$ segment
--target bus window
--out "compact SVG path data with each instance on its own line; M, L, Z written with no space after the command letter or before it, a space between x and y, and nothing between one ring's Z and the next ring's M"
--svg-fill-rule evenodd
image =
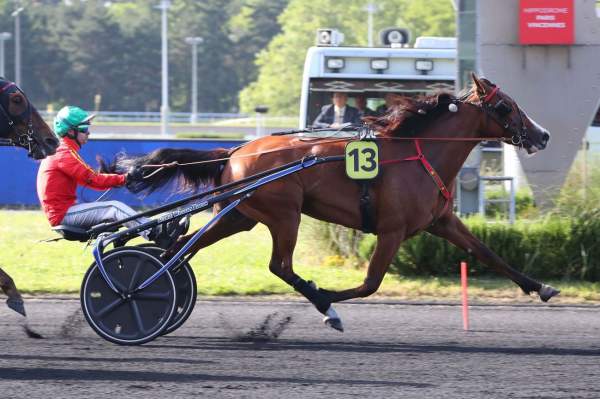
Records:
M339 90L348 94L348 105L356 107L356 102L355 97L358 95L366 96L367 100L367 107L374 111L377 111L380 115L385 109L385 97L387 93L391 93L400 96L419 96L428 94L432 94L425 91L420 91L416 90L408 92L388 92L383 91L375 92L357 92L359 91L349 92ZM310 127L321 111L323 106L327 105L332 103L332 96L335 91L320 90L309 90L306 122L306 126Z
M320 113L323 106L327 105L332 103L332 98L333 92L319 91L310 91L309 96L307 114L306 126L312 126L314 121Z

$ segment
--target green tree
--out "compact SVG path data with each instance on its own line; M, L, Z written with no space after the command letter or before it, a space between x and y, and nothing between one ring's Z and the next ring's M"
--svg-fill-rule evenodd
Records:
M229 36L232 41L233 46L232 51L236 61L236 69L238 76L238 81L240 88L245 86L257 78L257 69L254 63L255 58L258 53L267 46L271 39L282 31L277 19L290 0L244 0L239 9L229 20Z
M180 16L170 25L172 42L170 54L175 62L170 63L173 69L172 88L173 106L188 111L190 100L191 68L191 50L189 45L185 43L185 37L192 36L199 36L203 38L203 43L198 46L198 107L200 112L227 112L237 108L236 96L239 88L235 71L235 61L231 51L233 45L229 37L228 24L233 8L237 6L236 2L225 3L220 0L206 0L201 2L183 1L175 2L173 6L173 14Z

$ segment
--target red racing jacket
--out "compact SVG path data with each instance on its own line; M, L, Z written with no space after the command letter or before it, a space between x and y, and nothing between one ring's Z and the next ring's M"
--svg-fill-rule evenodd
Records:
M61 222L69 208L77 202L76 191L78 184L97 190L104 190L114 187L125 185L126 176L117 174L106 174L98 173L85 163L78 153L79 146L75 140L64 136L55 154L44 159L41 163L37 176L37 192L40 203L51 225L56 226Z

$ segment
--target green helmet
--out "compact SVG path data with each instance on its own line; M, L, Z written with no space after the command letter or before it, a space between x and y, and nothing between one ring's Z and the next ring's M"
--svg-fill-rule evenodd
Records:
M64 137L70 129L89 127L91 120L96 116L76 106L64 106L58 113L54 119L53 125L55 134L59 137Z

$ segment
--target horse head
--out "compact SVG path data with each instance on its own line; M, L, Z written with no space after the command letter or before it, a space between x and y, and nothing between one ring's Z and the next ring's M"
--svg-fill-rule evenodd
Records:
M545 149L550 138L549 132L529 117L510 96L500 90L498 86L484 78L479 79L472 73L474 85L473 93L476 97L479 105L487 116L496 123L486 124L485 133L494 137L502 138L516 146L523 147L530 154L536 153L537 151Z
M26 149L29 156L35 159L42 159L55 153L59 143L51 128L46 123L21 89L14 83L0 78L0 137L4 138L3 144L18 146Z

